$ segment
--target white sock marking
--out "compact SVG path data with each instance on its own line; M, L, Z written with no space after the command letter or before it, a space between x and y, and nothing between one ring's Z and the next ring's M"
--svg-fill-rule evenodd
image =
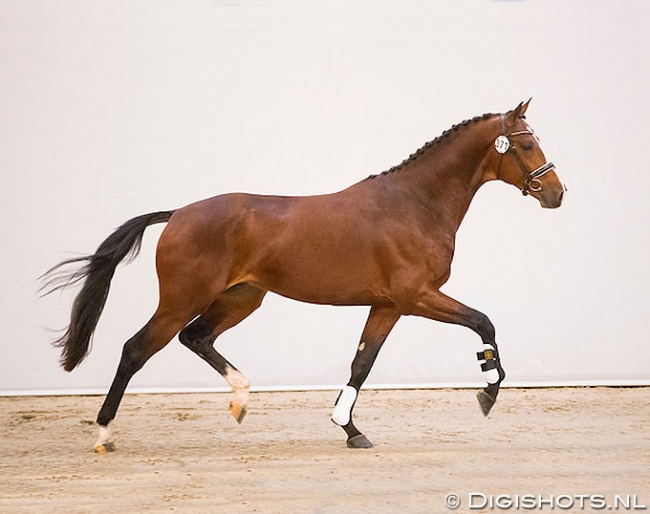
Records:
M225 377L225 379L231 387L234 394L234 401L244 406L247 404L250 388L250 384L246 378L239 371L232 368L228 367Z
M110 430L109 426L104 427L100 425L99 428L99 438L97 442L95 443L95 447L98 447L108 442L110 442Z

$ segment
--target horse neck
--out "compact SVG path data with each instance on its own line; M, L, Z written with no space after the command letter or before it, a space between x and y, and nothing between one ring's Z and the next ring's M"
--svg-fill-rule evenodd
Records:
M437 224L443 221L449 224L449 228L455 231L460 225L477 191L485 181L486 156L495 136L489 122L483 122L474 126L460 128L457 134L453 132L423 152L420 157L404 164L403 168L394 173L395 179L401 182L403 188L416 198L419 205L434 215L429 217Z

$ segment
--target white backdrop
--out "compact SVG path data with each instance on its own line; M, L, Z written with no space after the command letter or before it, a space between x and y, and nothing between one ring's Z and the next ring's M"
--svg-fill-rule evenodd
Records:
M198 199L230 191L287 194L312 194L336 191L395 164L453 124L488 111L500 113L533 96L528 118L569 189L564 207L551 212L502 183L489 184L479 192L460 231L452 277L443 291L488 314L495 325L510 384L650 384L648 352L650 170L647 156L649 101L650 6L646 0L610 1L333 1L295 0L109 1L5 0L0 3L0 243L0 328L0 392L7 394L64 391L105 391L112 379L123 344L151 316L157 300L153 253L161 227L150 227L139 260L118 270L90 358L71 375L61 371L48 329L66 325L73 293L38 299L36 278L53 264L76 253L90 253L118 224L141 213L179 207ZM259 388L342 386L345 382L368 309L309 306L269 295L260 311L217 341L220 349ZM466 329L403 317L388 340L367 383L374 385L473 385L483 382L474 352L480 348L478 337ZM219 376L174 340L135 377L130 390L223 388Z

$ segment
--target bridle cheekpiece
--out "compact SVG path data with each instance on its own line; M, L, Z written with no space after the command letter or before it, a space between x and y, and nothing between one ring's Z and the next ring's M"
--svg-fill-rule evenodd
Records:
M524 196L528 195L529 191L538 192L544 188L540 178L556 167L552 162L547 162L533 171L529 171L520 156L516 148L511 143L511 138L523 135L535 135L531 129L509 133L506 128L505 121L505 115L501 113L501 118L502 134L497 137L494 142L495 150L503 157L507 153L512 154L526 178L522 190ZM498 166L500 171L501 164Z

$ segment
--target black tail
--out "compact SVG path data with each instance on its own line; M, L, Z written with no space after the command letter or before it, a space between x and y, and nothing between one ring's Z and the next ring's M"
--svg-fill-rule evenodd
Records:
M83 281L83 286L73 303L70 323L64 335L52 344L62 348L61 366L67 371L72 371L90 352L90 342L106 302L110 287L110 283L118 264L128 257L128 263L136 258L140 250L145 229L150 225L167 222L175 211L164 211L143 215L129 220L112 233L99 247L93 255L70 259L57 264L41 277L45 282L41 290L45 290L45 295ZM61 271L64 266L78 263L84 263L80 268L70 271Z

